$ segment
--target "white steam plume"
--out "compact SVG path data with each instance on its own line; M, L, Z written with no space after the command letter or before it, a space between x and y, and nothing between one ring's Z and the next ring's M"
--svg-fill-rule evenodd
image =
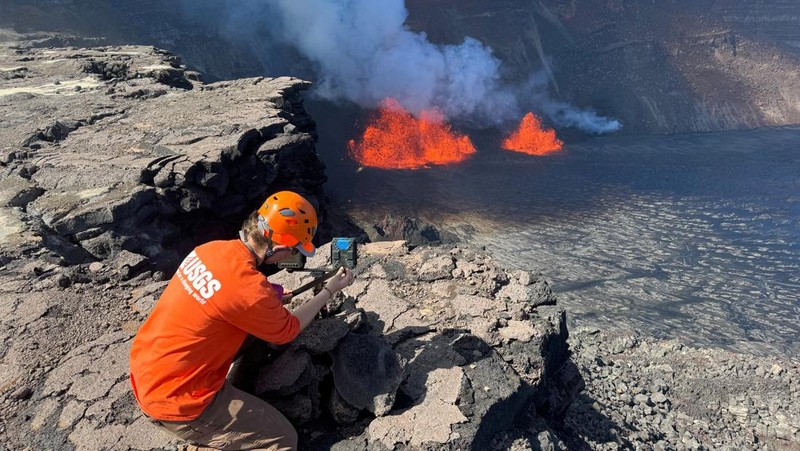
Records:
M572 105L564 102L550 100L539 106L547 117L560 126L573 127L586 132L597 134L601 134L610 133L619 130L622 126L618 120L604 117L591 110L581 110Z
M403 0L237 0L209 4L226 10L226 16L222 19L229 34L257 46L274 49L274 41L281 41L293 47L314 64L317 76L315 92L322 97L332 100L346 99L364 107L374 107L387 97L396 98L402 106L414 113L435 107L451 119L465 120L477 125L498 125L519 120L526 109L542 113L557 125L572 127L591 133L606 133L620 128L618 122L552 99L548 93L548 79L536 73L524 86L511 87L500 82L500 61L494 57L491 49L469 36L460 45L437 45L430 42L425 33L412 32L404 26L408 13ZM184 0L184 6L197 10L198 0ZM268 33L271 43L267 44L257 33Z
M549 77L546 71L542 70L532 75L527 82L520 87L520 98L528 99L531 104L531 108L538 110L554 123L562 127L573 127L588 133L599 134L610 133L621 129L622 125L618 120L601 116L592 110L582 109L563 101L553 99L547 90Z
M387 97L394 97L406 108L415 113L433 107L439 108L449 119L480 116L486 118L495 117L505 112L516 114L515 99L501 89L499 81L499 62L489 49L476 40L468 37L459 45L433 45L425 34L412 32L404 26L408 13L402 0L277 0L269 3L281 25L275 36L286 40L317 65L319 70L317 94L329 99L346 99L371 108Z

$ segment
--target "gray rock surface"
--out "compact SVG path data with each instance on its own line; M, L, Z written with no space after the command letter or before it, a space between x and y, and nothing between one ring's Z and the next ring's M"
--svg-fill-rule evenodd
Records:
M405 361L396 354L389 344L377 336L365 334L349 334L340 342L332 353L333 360L332 367L333 379L338 393L349 405L372 412L377 416L386 415L393 407L398 387L406 376L404 371Z
M269 191L290 187L320 197L324 173L313 147L314 125L303 109L300 93L309 83L295 79L252 79L205 85L172 54L147 46L113 46L97 48L64 48L41 46L42 36L24 36L0 31L0 154L0 389L0 449L146 449L167 447L176 440L153 426L141 413L133 399L128 378L128 352L130 340L164 288L164 273L158 267L174 268L175 259L201 239L227 236L252 206Z
M323 417L329 415L344 429L327 431L322 438L309 440L307 447L314 449L346 443L354 449L482 449L494 443L496 435L515 429L516 421L533 410L535 419L550 418L556 422L582 387L579 373L569 373L564 311L554 306L537 305L538 296L510 301L499 299L497 291L515 277L485 255L457 246L408 248L405 242L380 242L361 245L358 282L344 290L344 299L333 319L359 316L362 308L367 323L344 337L331 353L333 390L320 410ZM289 287L306 281L306 275L277 273L273 279ZM313 436L319 422L304 423L301 435ZM421 281L415 274L435 273L431 281ZM313 257L308 266L325 264L324 257ZM320 248L319 253L327 255L327 245ZM513 319L515 311L526 312Z
M718 349L692 348L676 340L662 341L640 336L634 332L618 332L583 329L571 335L570 342L574 353L573 358L587 382L586 391L566 410L564 439L574 447L587 447L591 449L617 449L621 446L631 449L704 449L746 449L789 450L800 449L800 389L800 362L793 359L738 354Z
M151 47L39 48L33 42L4 42L0 47L0 65L19 67L20 76L0 80L0 108L5 118L0 134L6 157L0 191L8 196L0 210L3 223L18 233L0 235L1 245L42 244L73 265L108 259L120 278L129 278L148 266L169 267L180 256L174 251L189 246L187 236L221 236L220 229L233 228L271 186L296 189L322 201L323 166L314 152L314 122L304 113L299 93L310 85L305 81L289 78L258 78L204 84L173 55ZM192 213L210 216L200 223L185 219Z

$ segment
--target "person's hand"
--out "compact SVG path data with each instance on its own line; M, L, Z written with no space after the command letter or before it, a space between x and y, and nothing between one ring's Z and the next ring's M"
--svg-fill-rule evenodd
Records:
M333 294L352 284L355 278L355 274L349 269L342 266L339 271L326 283L325 287Z
M283 305L290 303L293 297L293 292L285 290L283 286L279 284L271 283L271 285L275 291L277 296L281 301Z

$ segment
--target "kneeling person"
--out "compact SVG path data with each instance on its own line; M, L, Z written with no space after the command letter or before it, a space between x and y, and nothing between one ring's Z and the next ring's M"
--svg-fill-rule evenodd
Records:
M225 379L231 363L248 334L275 344L289 343L311 323L321 308L340 290L352 283L354 274L344 268L328 282L321 292L291 312L285 308L275 289L257 268L262 263L277 263L298 252L310 257L316 251L311 241L317 227L317 216L314 208L305 198L293 192L283 191L270 196L244 223L239 239L206 243L194 249L182 262L153 310L134 338L130 356L131 384L142 411L157 424L202 449L257 449L288 450L297 448L297 432L283 415L263 400L235 388Z

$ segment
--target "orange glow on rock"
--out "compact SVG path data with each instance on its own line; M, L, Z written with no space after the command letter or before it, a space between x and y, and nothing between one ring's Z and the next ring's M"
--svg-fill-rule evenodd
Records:
M542 156L557 152L562 149L563 142L558 139L554 130L544 130L540 119L532 113L528 112L523 118L517 130L502 142L502 147L507 150Z
M418 119L402 108L397 100L389 98L382 102L376 115L370 122L359 141L350 140L348 144L349 151L353 159L363 166L391 169L416 169L432 165L442 165L460 162L477 151L468 136L456 134L444 120L443 115L436 111L423 111Z

